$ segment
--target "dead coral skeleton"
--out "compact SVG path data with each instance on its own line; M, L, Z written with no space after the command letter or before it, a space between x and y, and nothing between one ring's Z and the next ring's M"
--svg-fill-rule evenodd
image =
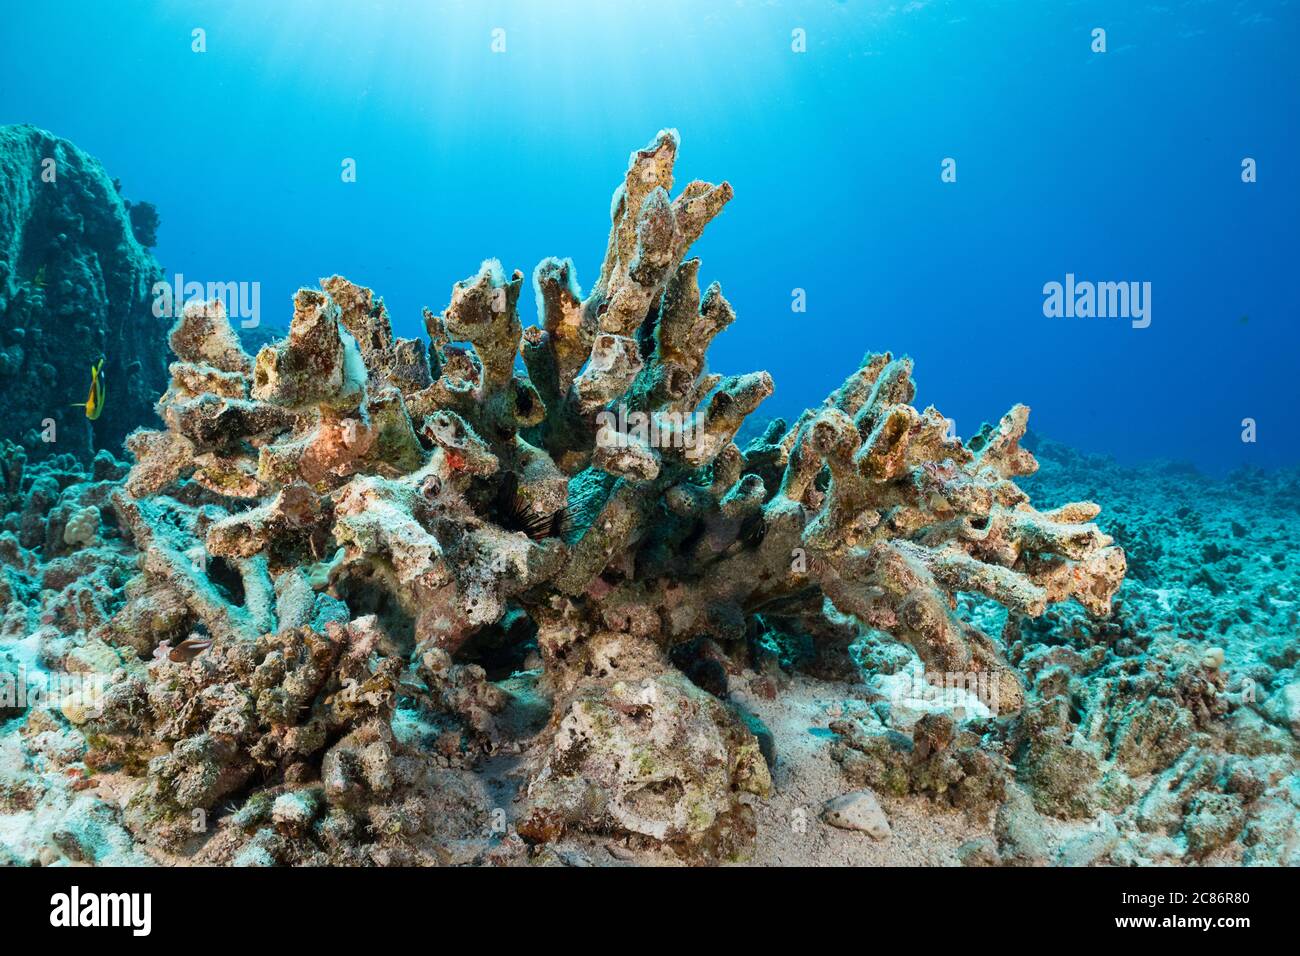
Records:
M533 743L519 833L545 841L574 828L722 847L747 826L740 792L766 794L771 780L754 736L724 703L676 673L668 654L701 637L729 652L743 646L757 619L792 631L828 632L827 615L894 635L935 671L992 673L1005 710L1018 708L1023 685L993 640L955 614L957 592L978 592L1026 615L1071 598L1104 615L1125 571L1124 553L1091 522L1099 507L1083 502L1040 513L1013 481L1036 467L1021 445L1028 409L1020 406L964 444L935 409L915 410L911 360L873 352L821 406L741 449L734 440L743 422L774 389L765 371L726 377L705 370L708 344L736 318L716 282L701 292L692 243L732 197L731 185L694 181L672 196L677 134L666 130L633 156L614 197L607 251L595 286L583 297L571 261L547 259L533 273L539 324L524 330L517 308L525 277L492 261L454 287L446 310L424 315L429 342L394 337L382 300L337 275L297 294L287 338L246 356L219 303L188 305L172 332L171 385L157 405L164 428L130 435L135 464L112 506L140 550L143 579L122 618L155 620L149 608L184 606L171 627L148 632L173 647L194 629L204 653L153 674L180 692L176 671L211 676L190 689L203 703L169 718L170 751L149 765L161 805L212 806L244 787L257 769L311 776L286 755L319 756L326 743L306 730L329 705L325 662L276 717L238 688L270 665L269 640L319 641L367 614L370 653L408 669L401 686L383 663L384 694L422 694L431 707L457 710L475 733L491 735L503 703L483 671L452 664L471 643L521 609L532 623L552 717ZM321 765L324 806L346 811L364 793L393 793L380 762L391 758L392 703L326 725L343 736ZM628 422L694 422L688 442L671 427L610 435ZM201 713L232 728L202 728Z

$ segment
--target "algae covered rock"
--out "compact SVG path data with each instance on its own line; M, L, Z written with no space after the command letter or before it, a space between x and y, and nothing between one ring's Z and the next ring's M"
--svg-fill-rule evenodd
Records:
M1294 736L1300 739L1300 680L1281 687L1267 702L1266 710L1276 723L1289 729Z
M520 823L520 832L527 838L546 840L559 836L567 826L641 835L668 842L702 840L714 827L732 824L733 794L738 791L766 797L772 783L756 740L726 706L679 675L667 674L640 682L620 682L594 692L578 692L560 720L545 762L528 786L528 814Z
M827 823L839 828L863 832L874 839L880 840L888 837L891 832L888 820L874 793L868 789L849 793L828 801L822 810L822 817Z
M147 204L129 205L100 163L66 140L32 126L0 126L0 387L9 402L0 430L0 438L23 444L35 457L68 452L88 462L96 448L117 452L128 432L152 419L152 406L166 383L166 325L169 320L155 315L153 288L163 272L148 250L157 227ZM107 396L101 416L92 422L73 403L85 401L90 387L90 369L102 357Z

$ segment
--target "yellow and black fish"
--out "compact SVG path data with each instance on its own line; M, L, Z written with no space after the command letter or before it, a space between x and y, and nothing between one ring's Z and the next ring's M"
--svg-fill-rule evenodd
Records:
M100 361L91 367L91 383L87 403L74 403L74 407L84 407L86 417L90 420L97 420L102 413L106 397L106 390L105 377L103 371L104 358L100 357Z

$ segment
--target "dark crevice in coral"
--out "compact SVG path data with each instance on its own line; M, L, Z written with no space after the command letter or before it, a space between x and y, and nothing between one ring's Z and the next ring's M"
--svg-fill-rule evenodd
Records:
M704 690L722 699L726 698L728 691L727 669L716 653L716 646L712 641L705 638L696 638L676 645L670 650L670 660L694 684Z
M501 620L480 630L468 639L456 653L457 663L475 664L483 668L489 681L501 681L525 669L528 658L537 651L537 626L521 608L511 608Z
M241 607L245 604L245 589L243 580L238 570L222 557L210 557L207 564L207 575L209 579L228 602L234 606Z
M333 589L338 598L347 605L350 615L354 618L375 614L382 629L394 643L408 653L415 645L415 619L398 602L385 582L371 569L363 567L350 567L333 579Z

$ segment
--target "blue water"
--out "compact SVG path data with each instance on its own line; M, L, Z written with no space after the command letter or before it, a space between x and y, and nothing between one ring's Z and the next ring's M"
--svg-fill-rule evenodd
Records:
M808 2L343 2L89 2L7 4L0 36L0 122L30 122L68 138L101 159L129 198L154 201L163 217L157 253L167 271L193 280L261 282L263 322L286 324L293 289L338 271L384 295L400 334L417 335L421 306L442 309L453 284L491 256L528 274L545 255L572 256L585 292L595 279L605 244L610 196L632 151L668 125L681 131L678 187L692 178L731 181L737 196L697 245L705 281L719 279L741 318L712 348L713 371L770 370L778 386L764 410L788 415L823 398L869 349L911 353L917 362L918 404L936 404L965 436L1018 401L1032 406L1031 426L1047 436L1127 461L1170 456L1210 469L1300 462L1300 355L1295 276L1300 193L1292 163L1300 154L1297 4L1268 0L1233 2ZM1045 318L1042 287L1069 272L1082 280L1151 282L1151 321ZM1257 160L1258 182L1241 182L1242 158ZM1242 443L1242 419L1257 420L1258 441ZM1106 29L1106 53L1091 52L1093 27ZM941 182L941 161L956 159L957 182ZM807 312L791 312L793 289L806 290ZM206 53L192 52L192 29L206 30ZM342 182L343 159L356 160L357 182ZM806 53L792 52L794 29L806 31ZM492 52L495 28L504 29L505 53Z

